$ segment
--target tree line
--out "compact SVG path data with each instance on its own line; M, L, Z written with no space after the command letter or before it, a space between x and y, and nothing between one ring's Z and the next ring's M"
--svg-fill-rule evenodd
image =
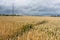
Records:
M22 16L22 15L10 14L0 14L0 16Z

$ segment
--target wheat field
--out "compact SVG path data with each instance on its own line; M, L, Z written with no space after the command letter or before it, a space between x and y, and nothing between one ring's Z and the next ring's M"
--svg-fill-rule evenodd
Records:
M42 17L38 16L0 16L0 40L60 40L60 17L49 17L43 16L45 17L40 16Z

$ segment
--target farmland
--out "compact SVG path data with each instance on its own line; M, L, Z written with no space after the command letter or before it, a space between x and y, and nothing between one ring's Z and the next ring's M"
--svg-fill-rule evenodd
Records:
M38 16L0 16L0 40L60 40L60 17L49 17L43 16L45 17L40 16L42 17Z

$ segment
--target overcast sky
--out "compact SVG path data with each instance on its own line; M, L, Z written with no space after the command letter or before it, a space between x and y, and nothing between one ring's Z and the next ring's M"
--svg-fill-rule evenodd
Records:
M54 4L60 4L60 0L0 0L0 5L12 5L10 4L15 3L15 5L22 6L27 5L31 5L35 4L40 5L48 6L52 7L56 5Z
M0 0L0 5L8 6L12 6L13 2L17 8L18 7L23 6L23 7L26 6L33 6L33 8L36 6L41 6L49 8L53 8L58 9L59 12L60 10L60 0ZM28 11L29 11L29 10L28 9Z

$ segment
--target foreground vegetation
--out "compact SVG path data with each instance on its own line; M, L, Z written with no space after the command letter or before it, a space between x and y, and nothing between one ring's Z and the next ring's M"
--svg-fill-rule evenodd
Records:
M0 40L60 40L60 17L45 17L31 16L7 16L9 17L5 16L0 16Z

